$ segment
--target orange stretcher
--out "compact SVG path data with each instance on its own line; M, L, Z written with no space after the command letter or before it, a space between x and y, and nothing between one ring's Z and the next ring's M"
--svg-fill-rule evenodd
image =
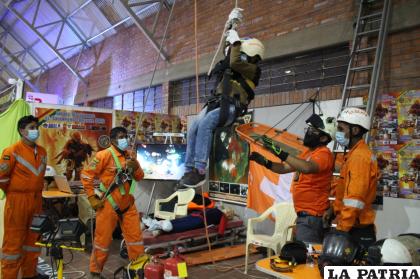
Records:
M263 139L263 135L273 140L275 144L279 146L283 150L296 157L308 149L303 144L303 139L294 134L290 133L285 130L281 130L262 124L254 122L250 122L236 127L236 131L241 138L246 141L250 144L257 144L263 146L264 144Z

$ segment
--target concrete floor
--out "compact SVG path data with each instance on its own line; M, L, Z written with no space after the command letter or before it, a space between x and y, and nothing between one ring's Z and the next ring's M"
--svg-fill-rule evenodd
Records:
M210 279L225 278L252 278L256 279L263 278L274 278L256 270L255 268L255 264L250 264L248 270L248 275L244 275L244 256L226 261L217 262L214 264L205 264L197 266L188 267L188 278ZM65 274L65 279L80 278L89 278L89 261L90 253L73 252L73 260L70 252L66 251L64 253L64 258L65 262L72 261L64 266L64 272L84 271L86 275L83 277L75 273L69 274ZM114 240L110 248L111 252L102 274L105 278L114 279L114 271L128 262L119 256L119 240ZM250 258L249 262L254 262L264 257L260 254L252 254ZM47 270L47 266L51 266L49 257L43 256L44 261L43 266L44 270ZM224 268L229 267L236 266L240 264L240 266L227 271L223 270ZM115 278L122 278L121 275Z

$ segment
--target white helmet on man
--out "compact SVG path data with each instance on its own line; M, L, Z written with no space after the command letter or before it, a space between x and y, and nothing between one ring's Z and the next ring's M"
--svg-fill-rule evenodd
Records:
M262 61L264 57L265 48L261 41L257 39L253 38L244 38L242 39L241 40L241 51L250 57L253 57L257 55L259 56Z
M55 169L51 166L47 165L46 167L46 171L45 172L44 177L52 177L56 175L56 173Z
M398 264L403 265L412 264L412 257L409 251L405 245L398 240L390 238L391 239L386 239L382 245L381 252L382 256L382 260L381 260L384 265L391 264Z
M367 130L370 130L371 121L370 117L365 110L359 109L361 108L352 107L348 107L343 109L338 117L337 121L340 121L355 125L358 125L362 127Z

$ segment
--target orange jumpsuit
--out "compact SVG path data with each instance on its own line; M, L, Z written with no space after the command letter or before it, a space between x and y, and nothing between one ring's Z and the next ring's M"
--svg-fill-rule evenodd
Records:
M104 207L96 211L96 225L94 241L94 249L91 256L90 263L90 272L100 273L107 259L110 245L112 240L112 234L119 219L121 227L127 246L130 260L134 260L144 253L144 249L140 224L140 218L137 210L135 206L133 196L129 193L130 187L129 183L125 182L121 188L117 187L110 195L118 207L124 214L118 215L109 200L105 198ZM95 157L91 162L88 167L83 170L81 177L83 185L88 197L95 195L94 190L94 178L98 177L103 185L107 189L111 185L117 172L117 168L112 153L107 149L96 153ZM135 158L134 155L127 151L122 154L114 147L111 147L119 161L122 168L126 166L126 157ZM138 181L145 176L139 164L137 169L133 175L134 180Z
M378 173L377 161L372 152L364 141L360 140L344 157L344 162L340 171L340 179L336 188L336 199L334 203L334 211L337 216L337 229L348 232L354 227L365 227L374 224L375 218L375 213L372 208L372 204L376 196Z
M36 270L37 260L40 253L41 249L35 245L39 235L29 230L32 221L33 215L41 213L42 207L42 198L43 180L46 167L47 158L45 149L37 145L34 148L20 141L3 150L0 160L0 187L6 194L6 201L4 213L4 234L1 264L2 266L0 278L7 279L17 279L20 267L24 278L36 276Z

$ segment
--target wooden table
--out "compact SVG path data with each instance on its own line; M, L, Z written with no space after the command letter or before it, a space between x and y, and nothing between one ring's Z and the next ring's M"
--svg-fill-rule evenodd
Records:
M276 272L270 268L270 258L266 258L256 262L256 269L262 272L277 278L290 279L322 279L316 263L316 261L313 267L307 266L304 264L300 264L295 267L292 272ZM277 256L271 257L276 258Z

